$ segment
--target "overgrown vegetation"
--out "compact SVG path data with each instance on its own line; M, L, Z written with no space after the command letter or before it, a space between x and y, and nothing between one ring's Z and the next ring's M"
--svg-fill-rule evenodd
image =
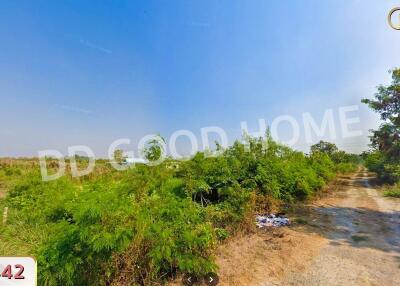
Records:
M392 184L399 182L400 178L400 69L394 69L392 72L392 81L390 85L379 87L374 99L364 99L363 102L369 105L369 107L380 115L382 122L378 130L372 131L371 142L372 150L364 154L365 163L369 170L377 173L380 180L385 183Z
M385 191L384 195L388 197L393 197L400 198L400 184L396 184L396 185L392 187Z
M366 155L366 163L369 168L377 173L384 180L388 182L394 182L399 180L400 176L400 106L400 69L396 69L392 71L392 83L388 86L381 86L379 87L374 100L366 99L362 101L369 105L371 109L379 113L383 122L378 130L373 131L371 138L371 145L373 149L371 153Z
M152 285L179 273L201 276L217 270L213 258L213 252L217 244L239 229L252 226L254 209L265 210L274 202L290 203L310 198L335 177L336 173L354 171L359 157L341 152L332 144L321 142L314 146L311 153L307 155L278 144L268 137L264 139L246 138L246 144L235 142L232 147L220 151L218 156L207 156L203 153L198 153L188 161L167 160L158 166L139 165L122 173L113 170L107 161L97 161L95 173L78 179L67 176L55 181L42 182L36 160L27 165L25 160L0 161L0 182L9 189L7 197L0 200L0 207L9 206L8 224L2 226L0 237L0 255L31 255L37 257L39 265L39 285ZM147 151L154 155L150 150L160 151L156 147Z

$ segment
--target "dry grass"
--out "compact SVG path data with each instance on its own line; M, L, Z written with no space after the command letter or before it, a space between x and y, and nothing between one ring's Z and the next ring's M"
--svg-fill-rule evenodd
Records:
M300 232L287 228L282 228L269 231L259 231L254 234L235 238L219 248L217 262L219 269L220 285L256 285L264 281L277 282L285 275L289 274L289 271L302 271L306 263L310 262L315 255L324 244L326 240L315 234Z

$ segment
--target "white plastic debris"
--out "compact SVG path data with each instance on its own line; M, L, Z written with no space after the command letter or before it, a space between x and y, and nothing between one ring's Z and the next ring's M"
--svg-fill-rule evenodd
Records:
M290 220L282 215L268 214L270 215L257 215L256 218L256 224L258 228L269 227L276 227L287 226L290 224Z

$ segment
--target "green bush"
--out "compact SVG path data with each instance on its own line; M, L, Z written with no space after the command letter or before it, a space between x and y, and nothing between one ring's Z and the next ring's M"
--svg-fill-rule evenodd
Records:
M348 173L355 172L357 170L357 166L355 164L351 163L340 163L336 165L336 172L341 173Z
M95 174L76 179L66 176L56 181L42 182L38 168L26 169L26 165L1 165L0 176L10 190L6 199L0 201L0 207L7 205L10 209L8 222L0 234L0 255L31 255L38 258L39 268L39 285L109 285L117 282L121 285L144 285L155 284L178 273L200 276L217 270L213 257L214 250L218 241L222 241L253 219L252 213L257 203L254 199L293 202L310 198L339 172L354 171L352 162L336 162L326 153L317 151L307 155L276 143L268 136L267 140L246 137L246 143L236 142L217 156L207 156L203 153L198 153L190 160L177 162L169 160L157 166L139 165L132 169L122 172L113 171L104 161L99 162ZM18 249L17 253L10 253L7 249Z
M393 197L400 198L400 185L399 183L385 191L384 195L388 197Z
M383 152L379 151L373 151L364 155L365 157L364 161L366 166L369 170L378 174L378 178L383 182L391 184L398 182L400 179L400 163L392 158L387 156Z

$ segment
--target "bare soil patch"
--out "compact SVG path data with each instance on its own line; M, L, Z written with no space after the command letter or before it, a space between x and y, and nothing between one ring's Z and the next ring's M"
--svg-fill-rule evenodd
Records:
M288 228L281 228L268 231L261 230L254 234L236 238L219 248L217 262L219 267L220 285L257 285L263 281L278 282L289 271L304 271L305 267L309 263L319 250L327 241L319 235L305 232L301 232Z

